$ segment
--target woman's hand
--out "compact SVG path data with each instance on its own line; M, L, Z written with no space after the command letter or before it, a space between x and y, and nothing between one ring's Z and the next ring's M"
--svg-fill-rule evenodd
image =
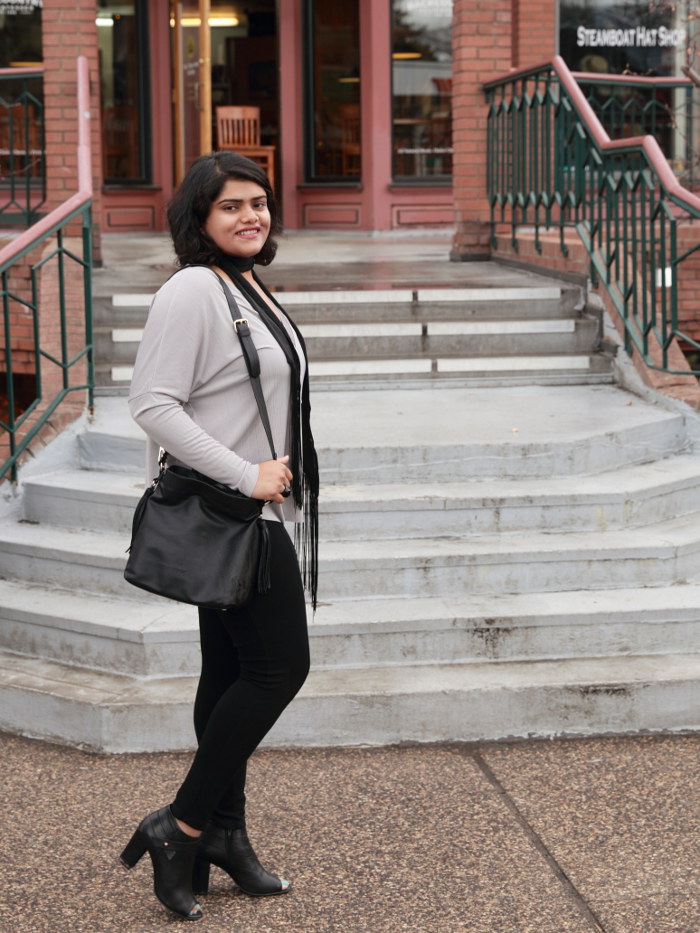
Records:
M252 498L280 503L284 502L283 490L291 485L292 474L287 465L290 456L285 456L276 460L268 460L259 464L259 470L258 479L252 493Z

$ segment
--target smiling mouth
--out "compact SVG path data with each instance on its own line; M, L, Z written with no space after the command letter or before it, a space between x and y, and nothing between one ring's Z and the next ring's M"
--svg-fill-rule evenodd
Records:
M249 229L238 231L235 236L252 238L259 235L261 231L260 228L249 228Z

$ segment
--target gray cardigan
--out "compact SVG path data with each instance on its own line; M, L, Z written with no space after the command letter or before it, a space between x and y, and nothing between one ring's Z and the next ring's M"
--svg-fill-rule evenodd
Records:
M182 269L159 289L152 301L134 369L129 399L131 415L147 435L147 483L157 474L158 449L162 446L170 455L169 462L181 462L250 496L258 478L258 463L272 458L241 350L222 287L214 272L202 266ZM262 387L268 410L277 457L289 453L290 369L282 349L245 296L234 286L232 290L243 316L248 319L253 340L260 358ZM268 502L263 511L263 518L280 521L296 521L300 518L291 499L281 504ZM293 329L284 322L300 358L303 378L305 361Z

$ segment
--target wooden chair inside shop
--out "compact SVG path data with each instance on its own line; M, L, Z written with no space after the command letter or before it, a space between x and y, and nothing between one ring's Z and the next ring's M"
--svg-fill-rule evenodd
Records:
M136 176L138 172L138 152L135 119L135 115L132 107L122 106L103 108L102 118L103 122L103 152L104 172L106 177L113 178Z
M260 111L259 107L237 106L216 106L217 149L235 151L259 163L266 172L274 191L275 156L276 147L261 145L260 136Z
M340 106L341 133L342 176L360 175L361 167L360 109L359 103Z

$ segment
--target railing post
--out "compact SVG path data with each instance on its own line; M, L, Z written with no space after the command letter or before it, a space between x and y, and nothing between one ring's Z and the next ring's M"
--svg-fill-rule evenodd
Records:
M2 287L2 310L5 327L8 409L7 423L0 423L7 433L10 455L0 467L0 480L8 474L15 480L19 458L70 393L86 392L88 404L92 408L94 375L92 336L92 224L91 219L92 173L89 132L89 93L87 60L83 56L77 62L79 99L78 192L0 251L0 271ZM31 308L33 317L35 372L34 400L16 417L17 398L12 346L12 301ZM67 297L66 266L67 259L82 266L82 275L71 278L69 283L72 298L75 294L74 284L79 281L84 315L85 344L74 353L68 337L68 326L78 322L68 319L66 308ZM9 288L9 271L15 264L55 236L57 246L31 265L31 302L13 295ZM55 259L57 282L57 308L50 301L42 308L42 292L47 280L46 265ZM76 218L82 221L82 257L78 257L65 241L64 233ZM43 325L53 313L61 324L56 338L48 339ZM43 371L45 364L54 366L45 379ZM71 302L71 312L77 311L77 305ZM43 280L41 290L39 286L39 271ZM78 375L71 383L71 372Z
M87 348L87 374L88 396L88 409L92 415L94 407L94 360L93 327L92 282L92 238L93 234L92 227L92 209L89 204L84 211L82 219L83 267L84 296L85 344Z

